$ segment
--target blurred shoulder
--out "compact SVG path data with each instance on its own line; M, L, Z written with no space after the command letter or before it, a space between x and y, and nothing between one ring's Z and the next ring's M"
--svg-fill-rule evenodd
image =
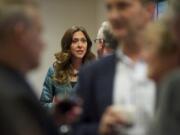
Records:
M175 92L175 93L179 93L180 95L180 89L179 91L180 87L180 69L177 69L173 71L168 74L164 79L162 85L163 90L167 90L165 91L169 93L169 94Z
M166 78L167 78L166 81L167 79L166 83L171 84L171 83L174 84L178 84L180 87L180 69L177 69L168 74Z
M52 77L54 75L55 71L53 67L54 66L50 66L47 73L47 76Z
M82 73L85 69L86 73L88 71L92 71L90 70L95 71L100 71L98 70L102 71L106 69L107 69L111 68L113 64L115 64L116 57L115 54L110 54L112 55L109 55L100 59L99 59L95 61L93 61L83 66L82 67L81 69Z

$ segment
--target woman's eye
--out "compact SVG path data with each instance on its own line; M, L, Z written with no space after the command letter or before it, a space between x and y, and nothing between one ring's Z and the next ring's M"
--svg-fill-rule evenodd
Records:
M77 43L79 41L77 39L73 39L72 41L73 43Z
M88 41L85 39L74 39L73 38L72 43L76 43L80 41L80 42L85 43Z
M85 39L80 40L84 43L86 43L88 41Z

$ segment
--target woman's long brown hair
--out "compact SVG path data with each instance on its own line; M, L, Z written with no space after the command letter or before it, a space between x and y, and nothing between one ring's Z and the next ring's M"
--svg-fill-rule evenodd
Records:
M61 43L61 52L56 53L55 55L56 61L54 63L54 68L55 72L54 77L53 79L58 83L63 84L68 83L70 82L70 78L69 78L72 73L71 60L72 55L70 49L72 42L74 33L80 31L85 35L87 42L87 51L83 59L82 64L86 63L87 62L95 59L95 55L91 52L92 42L90 38L85 29L85 28L77 26L73 26L67 30L62 38Z

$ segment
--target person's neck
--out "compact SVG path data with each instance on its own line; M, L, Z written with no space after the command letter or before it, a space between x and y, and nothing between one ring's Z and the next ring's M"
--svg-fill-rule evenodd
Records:
M126 40L122 45L122 49L123 53L133 60L135 62L139 60L141 56L141 45L137 42L134 40Z
M21 61L22 60L17 59L17 57L12 56L14 55L9 56L8 54L2 53L0 55L0 63L3 64L3 65L8 67L16 71L25 76L28 71L28 68L25 67L27 67L26 64Z
M82 63L82 59L74 58L72 58L72 67L77 70L79 70Z

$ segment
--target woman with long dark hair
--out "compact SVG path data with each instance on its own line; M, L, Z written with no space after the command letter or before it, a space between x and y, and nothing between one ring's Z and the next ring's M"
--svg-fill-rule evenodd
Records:
M68 96L72 94L73 93L72 89L75 85L77 81L79 69L81 65L95 59L95 55L91 52L91 48L92 44L91 40L85 29L82 27L77 26L73 26L67 30L62 38L61 43L61 51L55 54L56 61L54 62L53 67L49 68L49 70L45 79L45 81L43 85L43 88L40 100L43 105L44 106L50 109L56 101L56 97L57 95L64 96Z

